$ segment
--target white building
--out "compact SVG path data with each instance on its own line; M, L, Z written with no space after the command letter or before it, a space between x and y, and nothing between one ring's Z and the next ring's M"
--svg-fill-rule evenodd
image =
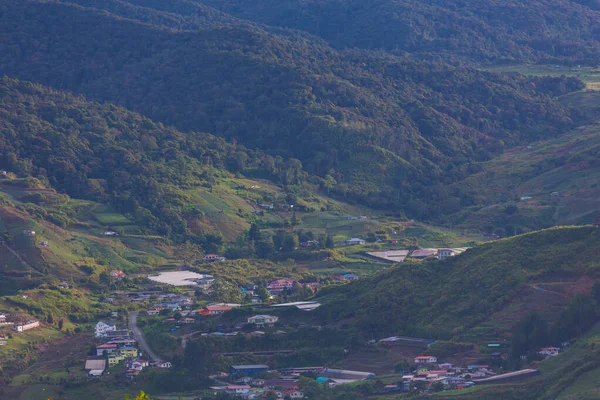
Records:
M16 324L13 328L14 329L18 332L22 332L39 327L40 325L39 321L33 320L23 323Z
M248 393L251 389L252 388L248 385L229 385L225 388L228 393L237 394L243 394Z
M107 322L102 321L98 322L95 328L95 336L98 337L103 337L107 335L107 332L112 331L116 331L117 329L116 325L112 322Z
M345 241L346 246L347 245L363 245L367 242L365 240L358 238L351 238Z
M257 315L255 316L249 317L247 320L248 324L254 324L260 326L268 325L269 326L274 324L278 321L278 317L276 316L264 315Z
M541 348L539 352L540 355L546 357L553 357L558 355L560 349L556 347L543 347L545 348Z
M414 362L417 363L437 363L437 357L431 356L417 356L419 357L415 357Z

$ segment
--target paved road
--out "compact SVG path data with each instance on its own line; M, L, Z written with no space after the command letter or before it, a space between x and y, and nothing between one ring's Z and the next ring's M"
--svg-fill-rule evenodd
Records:
M138 343L140 347L144 350L146 355L152 360L159 362L164 361L154 353L150 347L145 340L142 333L137 325L137 317L140 312L129 312L129 327L133 334L135 339Z

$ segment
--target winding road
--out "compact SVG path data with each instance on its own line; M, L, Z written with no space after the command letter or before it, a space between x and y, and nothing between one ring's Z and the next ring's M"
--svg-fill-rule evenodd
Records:
M138 343L140 347L144 350L148 357L156 362L162 362L163 360L159 357L156 354L150 347L147 343L142 333L137 325L137 319L139 312L130 312L128 316L129 316L129 328L133 333L135 339Z

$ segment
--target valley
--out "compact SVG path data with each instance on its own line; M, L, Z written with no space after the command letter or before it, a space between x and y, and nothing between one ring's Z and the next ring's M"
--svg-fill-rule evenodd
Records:
M595 1L479 2L396 0L358 3L351 0L288 2L225 0L7 0L0 4L0 275L0 400L190 399L314 399L318 400L431 398L542 400L599 399L600 273L596 250L600 245L600 88L597 29L600 6Z

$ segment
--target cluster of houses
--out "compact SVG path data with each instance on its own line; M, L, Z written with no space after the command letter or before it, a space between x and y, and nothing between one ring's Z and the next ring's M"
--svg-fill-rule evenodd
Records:
M286 368L275 370L271 370L268 365L258 364L256 365L235 365L231 366L228 373L221 373L218 378L228 377L231 383L223 386L213 386L211 389L237 395L245 399L262 399L268 396L282 399L288 396L293 399L301 399L306 397L298 386L298 380L302 373L309 372L314 373L317 382L333 386L375 378L375 374L370 372L343 370L320 367ZM277 372L277 378L268 378L270 372Z
M101 376L107 368L111 368L123 364L126 366L126 376L132 378L138 375L145 367L152 366L159 368L170 368L172 363L164 362L151 363L142 358L142 353L139 349L137 341L131 337L129 329L118 329L117 325L113 322L107 321L99 321L95 327L95 337L102 342L95 346L97 356L86 359L84 368L92 376Z
M474 385L473 380L491 377L497 375L489 365L472 364L474 365L459 366L446 362L439 362L436 356L424 355L415 357L413 361L417 368L410 373L403 375L399 381L393 384L388 385L384 388L386 392L395 391L408 391L412 387L416 387L427 392L433 385L442 384L444 390L448 390L463 389Z

